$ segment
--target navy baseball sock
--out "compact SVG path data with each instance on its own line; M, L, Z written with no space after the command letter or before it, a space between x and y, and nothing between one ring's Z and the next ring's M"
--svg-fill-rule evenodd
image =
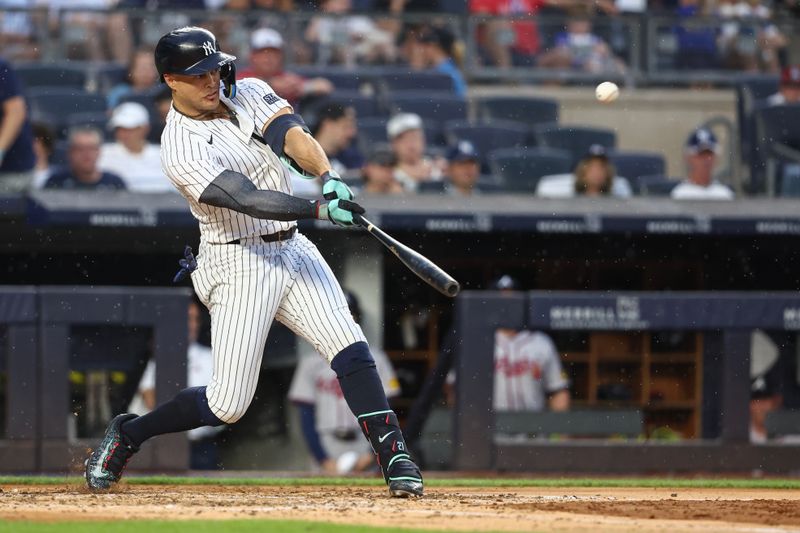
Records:
M332 360L331 367L336 373L345 399L352 412L357 416L377 412L390 410L386 396L373 358L366 342L357 342L340 351Z
M206 387L195 387L182 390L173 399L158 407L151 412L123 423L121 427L122 432L135 446L139 446L146 440L154 436L167 433L185 431L203 426L217 426L225 424L215 416L209 407L206 395Z

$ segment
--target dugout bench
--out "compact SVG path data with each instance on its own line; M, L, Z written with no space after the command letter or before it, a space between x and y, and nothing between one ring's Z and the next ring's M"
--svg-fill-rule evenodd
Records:
M750 445L749 441L750 355L750 331L755 328L797 332L800 328L800 294L793 292L754 293L726 292L619 293L607 292L531 292L512 295L491 291L466 291L459 296L456 305L456 325L461 337L457 347L455 392L456 400L453 412L453 466L460 470L475 470L632 473L656 471L715 471L744 472L758 469L769 472L800 471L800 446L787 444ZM718 418L720 431L717 438L667 442L560 441L556 442L512 441L495 438L497 420L492 408L493 380L485 378L492 375L494 331L499 327L545 330L622 331L681 330L708 332L705 357L718 357L721 374L711 377L719 384L715 396L704 401L704 415Z

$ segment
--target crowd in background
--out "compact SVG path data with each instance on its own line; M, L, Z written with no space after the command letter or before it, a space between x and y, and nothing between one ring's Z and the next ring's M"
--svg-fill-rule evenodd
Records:
M367 65L401 65L412 79L415 72L433 72L450 78L449 97L466 100L469 78L464 62L466 35L445 13L461 10L475 17L476 60L482 65L623 75L628 68L613 31L601 36L593 28L615 29L614 21L626 14L647 12L677 15L670 32L680 51L677 62L685 68L727 68L755 72L782 72L781 86L763 105L792 105L800 95L800 69L786 65L789 40L775 23L775 9L791 12L793 5L749 2L680 0L673 2L554 0L471 0L464 2L397 0L320 0L316 2L285 0L201 0L169 1L107 0L49 3L40 13L38 1L0 0L0 6L35 10L0 14L3 44L2 119L7 130L0 129L0 190L14 191L35 188L109 188L161 193L173 189L159 168L158 142L171 101L169 91L160 83L152 60L153 44L164 30L198 21L192 11L158 13L154 9L211 10L202 23L217 34L223 49L237 52L239 77L260 77L302 113L336 170L365 192L377 194L439 193L466 196L504 191L504 185L489 164L490 153L466 139L443 134L443 126L422 113L384 108L378 137L365 135L366 124L375 125L376 116L366 114L351 102L330 72L302 70L303 65L337 65L343 69ZM57 35L67 44L64 55L104 65L126 65L117 75L93 80L93 90L105 99L105 111L57 124L33 104L24 109L27 95L24 81L14 74L15 65L25 65L45 49L41 40ZM529 191L543 197L587 195L628 197L638 192L634 176L618 175L608 152L617 147L593 143L572 159L569 170L546 175ZM733 198L732 190L714 179L721 148L712 130L685 131L686 182L697 185L687 197L686 187L676 187L673 197ZM319 182L297 179L294 186L298 196L318 196ZM544 27L537 20L558 15L558 28ZM306 14L299 25L285 26L289 15ZM250 9L245 28L234 14ZM375 87L361 86L358 90L372 98ZM39 16L48 22L42 35ZM431 11L442 16L422 16Z

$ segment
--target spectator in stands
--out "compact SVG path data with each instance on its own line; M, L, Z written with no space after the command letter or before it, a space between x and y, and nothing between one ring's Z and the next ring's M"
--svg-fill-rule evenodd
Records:
M335 102L329 102L322 106L317 114L312 132L313 136L324 150L330 161L332 166L340 175L344 175L356 172L363 166L363 156L354 144L358 132L355 111L352 107Z
M328 363L321 355L315 353L301 357L295 371L287 398L298 408L303 437L314 460L314 468L324 472L342 474L354 471L375 470L375 456L368 442L362 438L357 419L353 415L343 397L337 376ZM376 367L387 398L391 399L400 394L400 387L390 360L385 353L372 347ZM361 322L360 304L353 293L346 291L348 306L357 324Z
M394 169L396 162L396 158L390 149L383 148L379 148L372 151L367 158L362 171L363 186L360 192L370 194L401 194L405 193L405 188L394 178Z
M557 35L552 49L540 55L537 64L542 67L568 69L592 73L624 73L626 69L624 63L613 55L608 44L592 32L590 18L582 17L569 20L565 31Z
M79 127L70 131L68 138L68 167L53 173L46 183L45 188L54 189L88 190L92 189L121 190L125 189L125 182L118 176L108 172L101 171L97 164L99 158L102 139L102 135L97 129L89 127Z
M140 48L134 54L128 66L126 81L112 88L107 95L107 101L109 109L117 107L123 98L128 95L135 95L146 94L153 91L158 85L158 75L153 58L153 50L149 48Z
M42 188L49 178L53 170L50 165L50 160L54 150L55 135L53 131L47 124L40 122L32 122L33 142L33 148L36 160L34 168L33 188L38 189Z
M767 98L767 106L774 106L800 103L800 65L786 66L782 71L779 87L779 92L772 95Z
M126 188L132 191L149 193L156 192L174 192L174 188L164 174L161 167L160 149L157 145L149 143L147 139L150 127L148 110L137 102L126 102L114 109L108 126L114 131L115 142L102 145L98 166L101 170L108 171L121 177L126 184Z
M456 60L456 42L455 37L449 29L432 25L421 32L419 39L422 44L423 56L427 67L448 75L452 79L455 94L463 98L467 97L467 86Z
M393 34L378 27L369 17L351 14L352 6L351 0L320 0L320 11L324 14L313 18L305 33L306 40L316 45L316 64L342 64L348 66L365 63L370 64L383 64L393 62L396 55Z
M33 147L33 140L26 102L17 75L9 63L0 57L0 192L21 192L27 190L32 183L35 158Z
M771 10L760 0L722 0L717 8L717 15L723 19L719 41L719 46L725 65L735 70L778 72L780 67L779 56L788 44L788 40L771 20L772 16Z
M160 144L161 135L166 124L166 118L172 106L172 93L170 88L165 84L153 97L154 116L151 116L151 130L148 139L151 143Z
M193 298L190 302L188 308L188 348L186 357L187 387L199 387L208 385L211 380L214 368L212 352L210 344L210 323L206 312L197 299ZM207 470L219 468L219 451L216 437L228 427L226 425L198 427L187 432L187 436L191 444L190 468ZM136 394L130 404L127 411L141 416L153 410L156 406L156 362L151 357L139 381Z
M590 147L588 152L576 165L573 173L547 176L543 177L537 185L536 196L551 198L561 198L579 196L590 196L594 197L611 196L625 198L632 196L632 191L630 185L626 179L617 175L614 166L609 159L605 147L595 144Z
M769 413L781 408L783 401L779 380L780 376L778 372L779 365L775 365L773 368L751 380L751 393L749 406L750 416L750 442L760 444L768 441L768 435L766 425L766 418Z
M672 199L685 199L730 200L734 199L734 193L730 188L714 179L713 174L717 158L718 142L712 131L705 128L698 128L688 137L685 149L685 154L688 176L672 190L671 195Z
M717 68L719 63L719 55L717 49L716 28L710 26L702 27L692 24L692 19L705 15L699 0L679 0L678 6L674 9L679 21L672 29L677 41L678 49L675 55L677 67L687 69L710 69Z
M445 163L441 158L431 158L426 155L426 143L422 120L419 116L413 113L400 113L391 118L387 124L387 136L397 160L394 173L395 177L408 192L416 192L419 183L425 181L438 181L442 180Z
M297 106L301 100L313 99L330 94L334 89L333 84L327 79L320 77L307 79L297 74L284 70L283 59L283 52L284 42L280 33L270 28L260 28L253 32L250 39L250 48L249 67L241 71L238 78L254 77L267 82L277 94L285 99L293 106Z
M35 8L38 2L34 0L0 0L0 49L6 59L14 62L21 61L34 61L39 59L41 48L36 43L34 20L30 13L24 11L12 12L7 8L28 9Z
M500 67L523 66L532 66L540 49L540 36L535 20L522 20L512 21L497 19L478 25L477 41L488 55L493 65ZM545 2L538 0L469 0L469 10L472 15L517 16L535 16Z
M447 153L447 168L445 182L445 191L449 194L456 196L466 197L481 193L476 187L480 174L480 158L478 153L472 143L465 140L461 140L449 149Z
M570 409L569 383L565 376L558 352L552 339L545 332L504 328L498 328L495 332L493 406L496 411L512 412L519 411L566 411ZM507 295L516 294L521 288L519 282L510 275L504 275L490 282L488 289ZM455 374L451 371L447 378L446 394L450 405L454 403L453 386L455 382ZM444 342L443 350L455 351L455 347L448 345L455 341L452 335Z

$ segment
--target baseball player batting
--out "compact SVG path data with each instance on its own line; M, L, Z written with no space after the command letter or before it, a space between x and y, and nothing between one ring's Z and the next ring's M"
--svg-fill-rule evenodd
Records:
M350 313L342 289L316 247L296 229L297 219L324 219L341 226L353 226L353 215L365 212L353 199L352 191L336 176L322 148L311 136L303 119L265 83L252 77L236 82L234 57L220 51L214 34L200 27L184 27L162 36L155 49L155 62L162 81L171 88L173 101L161 139L162 166L167 176L186 199L201 228L199 254L191 278L197 295L210 311L214 370L209 386L188 388L146 415L120 414L110 422L103 439L86 462L86 482L91 489L107 489L120 479L126 464L145 440L161 434L232 423L243 417L255 393L266 337L274 318L311 343L336 372L344 397L376 455L392 497L414 497L423 495L423 480L419 469L409 456L396 416L390 409L366 339ZM289 162L323 182L323 199L309 201L292 196Z

